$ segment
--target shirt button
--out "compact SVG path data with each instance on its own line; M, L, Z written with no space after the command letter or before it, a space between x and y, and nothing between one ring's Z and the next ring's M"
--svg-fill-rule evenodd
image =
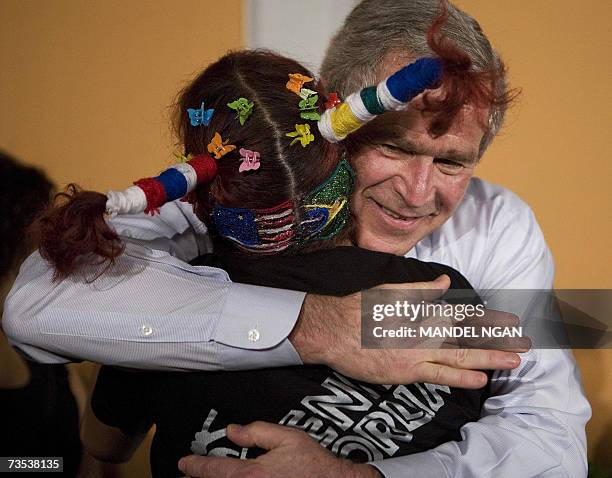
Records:
M260 336L260 334L258 330L254 328L255 329L250 329L248 333L248 340L252 342L255 342L259 340Z
M151 326L149 325L142 325L141 328L141 334L146 337L150 336L153 334L153 330Z

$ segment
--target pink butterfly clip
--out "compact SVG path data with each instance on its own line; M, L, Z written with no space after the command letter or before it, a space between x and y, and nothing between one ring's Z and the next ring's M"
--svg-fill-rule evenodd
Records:
M251 170L255 170L259 169L260 165L260 153L256 152L242 148L239 151L241 158L241 163L239 167L239 172L243 172Z

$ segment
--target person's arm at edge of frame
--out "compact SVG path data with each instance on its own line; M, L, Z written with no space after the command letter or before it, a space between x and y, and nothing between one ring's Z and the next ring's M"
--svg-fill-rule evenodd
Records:
M183 320L173 314L148 317L138 311L138 307L129 305L135 292L123 286L121 281L104 276L91 284L70 278L57 282L52 281L53 269L36 251L26 259L4 305L3 327L10 342L31 359L45 363L63 363L83 359L105 364L130 366L134 368L180 370L211 370L301 364L300 357L286 338L296 323L304 297L304 293L232 283L225 272L216 268L193 267L184 262L206 251L206 229L185 204L175 201L164 206L159 215L152 217L143 214L123 217L112 224L127 243L126 253L117 260L119 271L137 270L136 276L149 286L136 292L148 294L152 303L165 307L175 297L173 289L162 284L180 279L183 294L194 299L189 318ZM169 319L182 320L181 325L191 331L181 337L168 337L168 346L163 346L164 323ZM121 327L112 328L119 318L99 305L100 289L104 289L108 302L126 304L121 314ZM153 334L145 338L140 332L144 325L152 326ZM258 341L249 340L252 328L257 328ZM218 297L215 304L208 304L206 294ZM251 351L262 349L267 350L259 355Z
M316 363L329 365L354 378L392 383L438 380L442 384L472 388L481 386L485 374L473 370L485 368L508 368L507 354L500 352L494 357L488 352L474 354L474 360L458 364L453 351L444 351L443 357L427 358L419 354L368 357L369 368L363 367L364 359L357 326L353 322L359 319L359 296L338 299L309 295L305 302L303 293L299 292L232 283L224 271L209 267L193 267L163 251L146 248L147 241L156 240L156 245L169 251L177 237L197 230L181 207L170 203L172 215L163 211L155 220L139 217L124 219L121 235L140 242L127 244L126 251L116 262L117 274L106 274L90 284L86 280L69 278L54 284L52 268L36 252L24 262L5 306L5 330L12 343L33 360L49 363L65 363L77 358L104 364L145 369L172 370L232 370ZM201 249L192 242L180 242L184 248L177 255L196 255ZM443 289L437 282L408 286ZM353 325L347 323L346 317L352 309ZM316 330L322 322L327 328L323 331ZM325 322L319 320L322 314L328 318Z
M104 462L114 464L121 464L129 461L144 439L149 431L150 427L138 432L133 435L127 435L117 428L106 425L98 420L88 404L86 407L80 432L81 441L87 452L97 459Z
M119 280L112 273L90 284L81 279L52 282L53 269L36 252L26 260L5 304L4 329L11 342L31 359L47 363L67 363L71 358L130 368L166 370L225 370L258 368L308 363L327 364L354 378L386 383L435 381L436 375L443 384L472 388L483 386L484 374L476 370L484 368L509 368L505 352L476 351L472 358L460 364L454 351L446 350L426 356L422 352L407 350L370 351L360 347L359 320L360 295L356 294L340 298L310 295L303 301L304 293L231 283L223 270L191 266L163 252L128 243L125 253L116 260ZM439 294L448 278L442 275L436 282L388 286L426 288L423 293ZM137 272L124 277L129 269Z
M97 459L106 463L119 464L128 462L141 444L153 425L145 420L139 420L138 426L132 425L129 432L123 431L119 428L107 425L99 419L93 409L92 401L97 385L96 385L87 398L80 430L80 439L87 452ZM114 393L121 393L121 389L117 389ZM100 367L95 374L99 375Z
M522 365L510 372L493 372L491 395L485 402L480 420L466 424L461 430L462 441L445 443L431 450L412 455L371 463L387 478L404 477L407 471L415 475L470 478L485 477L536 476L578 478L587 476L585 424L590 419L590 407L582 390L580 375L570 350L532 350L522 356ZM497 250L501 247L510 252L505 263L500 265L508 269L511 277L502 283L491 284L491 289L552 289L554 273L553 259L532 211L526 206L515 217L506 220L500 242L491 250Z
M116 262L118 268L139 270L132 278L105 288L114 278L101 278L90 285L84 281L68 279L52 283L53 270L36 252L25 261L6 301L2 325L9 341L30 359L45 363L65 363L77 360L87 360L103 364L145 369L172 370L227 370L301 364L300 358L290 342L286 339L298 318L304 295L300 292L237 284L223 278L223 270L193 267L166 254L131 244ZM176 280L182 297L190 302L182 307L174 307L177 291L164 285L164 281ZM149 312L143 313L137 307L147 298L132 302L134 294L141 294L145 290L148 295ZM104 302L100 306L100 284L103 288ZM140 290L130 289L125 283L130 283Z

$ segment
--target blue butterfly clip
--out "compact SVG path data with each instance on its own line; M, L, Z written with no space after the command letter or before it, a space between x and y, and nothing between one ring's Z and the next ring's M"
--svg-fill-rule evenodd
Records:
M201 108L197 109L188 108L187 110L190 120L192 126L197 126L201 125L208 126L214 113L214 109L205 109L204 102L202 102Z

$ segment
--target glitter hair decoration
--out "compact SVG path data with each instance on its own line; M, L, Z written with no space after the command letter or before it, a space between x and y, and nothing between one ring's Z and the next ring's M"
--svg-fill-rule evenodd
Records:
M272 253L284 250L294 244L299 244L311 240L322 240L331 238L343 229L348 215L348 200L354 186L354 176L351 166L343 159L328 178L304 198L300 203L304 213L304 218L299 224L295 223L294 202L288 201L268 209L233 208L218 204L213 207L212 218L219 235L231 241L241 250L256 253Z
M112 216L119 214L134 214L144 212L151 214L156 213L163 204L183 197L195 189L196 185L203 182L210 182L215 176L217 172L217 165L215 160L208 155L198 155L186 161L174 165L164 171L158 177L140 179L132 186L123 191L109 191L107 194L106 213ZM185 159L189 158L188 154Z
M304 240L325 240L334 236L343 229L349 214L349 199L354 187L354 171L346 160L341 160L332 174L308 195L303 202L303 207L306 211L306 220L302 221L300 233Z
M339 142L362 126L384 112L404 109L411 100L426 89L434 87L440 80L442 73L442 64L439 59L431 58L421 58L413 63L402 68L375 86L364 88L360 92L349 95L344 102L333 108L326 110L318 124L319 129L323 137L333 143Z
M295 218L293 204L290 200L276 206L265 209L232 208L218 204L214 206L212 213L212 219L220 236L230 240L241 250L260 253L271 253L281 251L289 247L294 236L293 224Z

